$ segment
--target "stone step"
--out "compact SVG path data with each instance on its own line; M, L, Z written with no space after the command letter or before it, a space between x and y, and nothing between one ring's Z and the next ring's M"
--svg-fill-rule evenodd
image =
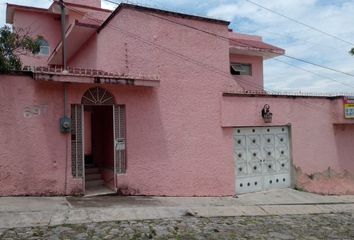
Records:
M87 180L97 180L101 179L101 174L97 173L86 173L85 178Z
M102 179L98 179L100 180L90 180L86 181L86 187L91 187L100 186L104 185L104 183Z
M85 173L88 174L94 174L99 173L99 168L93 167L95 168L85 168Z
M98 196L103 195L111 195L116 193L112 190L103 185L102 186L88 187L86 187L85 196L86 197Z

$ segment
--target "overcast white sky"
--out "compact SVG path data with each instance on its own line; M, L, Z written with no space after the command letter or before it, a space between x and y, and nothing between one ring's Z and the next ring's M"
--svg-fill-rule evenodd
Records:
M354 75L354 56L350 56L348 52L352 46L302 26L258 7L244 0L142 0L134 1L128 1L152 7L227 20L231 21L230 27L239 32L262 36L265 42L272 44L285 49L288 55L303 59L343 71ZM351 42L354 42L354 0L271 0L252 0L259 4L295 19ZM315 72L317 75L310 73L274 60L267 60L264 67L265 84L267 89L289 91L336 92L354 92L354 78L289 59L285 57L279 57L278 59L309 71ZM50 0L0 0L0 26L5 24L5 2L41 7L47 7L51 4ZM112 8L116 6L102 1L103 8Z

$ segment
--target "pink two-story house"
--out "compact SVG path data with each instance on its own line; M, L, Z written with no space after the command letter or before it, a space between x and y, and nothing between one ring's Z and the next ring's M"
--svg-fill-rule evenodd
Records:
M31 29L33 36L42 35L40 54L22 57L23 71L0 75L0 195L46 195L97 194L115 192L125 195L195 196L225 196L277 188L294 187L308 191L329 194L354 194L354 122L344 117L343 96L303 96L266 92L263 86L263 61L284 54L284 50L263 42L261 37L236 33L228 28L230 22L122 3L113 12L100 8L100 0L66 0L65 5L65 33L67 69L63 69L63 45L61 31L61 9L58 1L45 9L8 4L6 21L16 27Z

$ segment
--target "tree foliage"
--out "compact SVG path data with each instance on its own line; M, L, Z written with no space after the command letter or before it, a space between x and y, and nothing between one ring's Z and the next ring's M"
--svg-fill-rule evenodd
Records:
M353 48L348 52L352 55L354 55L354 48Z
M0 73L5 73L13 71L21 70L22 64L20 58L21 55L25 55L30 53L35 54L39 52L40 48L39 41L38 41L41 37L35 39L30 36L30 32L26 30L22 29L12 29L7 26L3 26L5 27L0 28Z

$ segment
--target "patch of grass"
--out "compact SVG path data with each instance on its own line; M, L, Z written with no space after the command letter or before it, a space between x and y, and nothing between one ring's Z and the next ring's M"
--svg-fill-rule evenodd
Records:
M32 235L36 237L41 237L45 234L44 233L40 228L34 228L32 231L33 234Z

